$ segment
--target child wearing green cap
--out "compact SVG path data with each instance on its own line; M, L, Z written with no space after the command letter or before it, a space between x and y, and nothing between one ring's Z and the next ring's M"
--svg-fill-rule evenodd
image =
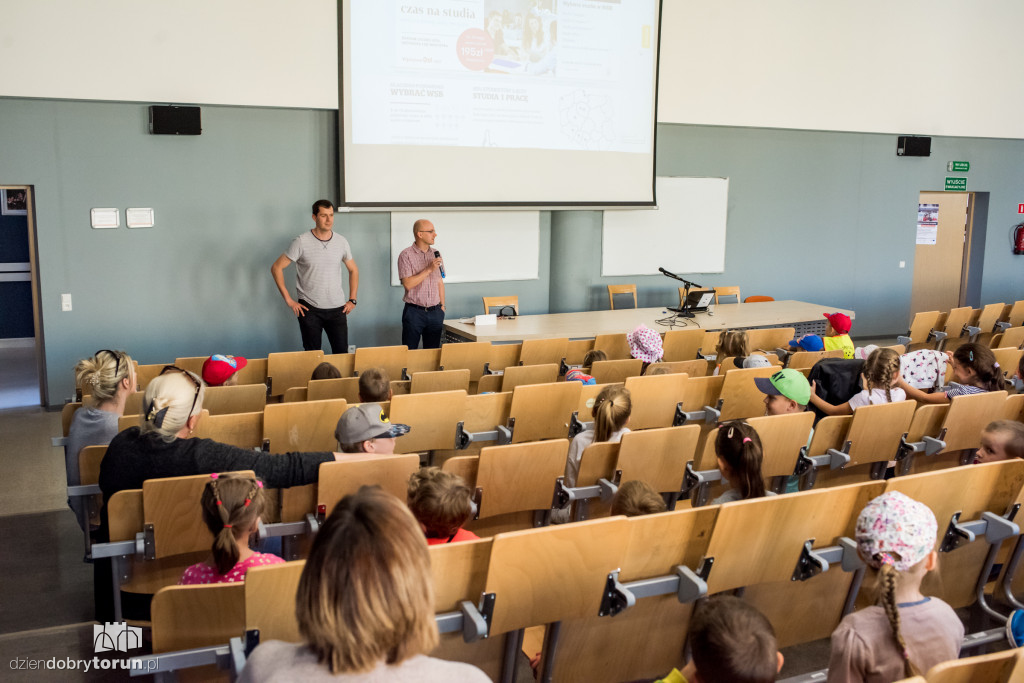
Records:
M762 377L754 379L757 388L765 395L766 415L778 415L805 411L810 398L810 385L806 377L799 371L792 369L783 369L766 378Z

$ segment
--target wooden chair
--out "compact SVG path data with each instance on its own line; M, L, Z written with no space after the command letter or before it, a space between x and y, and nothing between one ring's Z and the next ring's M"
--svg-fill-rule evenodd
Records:
M912 321L907 335L897 337L898 342L907 346L908 351L926 347L931 343L933 331L938 329L942 315L939 311L917 312Z
M379 455L371 454L352 454L342 460L322 463L320 467L317 488L317 496L318 506L324 506L329 514L344 496L357 492L362 485L379 486L404 501L407 497L409 477L420 468L419 456L412 454Z
M568 428L573 412L577 410L582 386L579 382L561 382L548 384L520 385L513 390L509 413L509 421L514 425L512 444L565 437L568 433Z
M761 350L771 351L779 347L786 347L789 341L795 337L795 328L791 327L781 327L777 328L760 328L747 330L749 346L751 350L763 349Z
M672 426L675 417L677 405L684 400L689 377L685 374L632 376L625 379L625 388L630 391L632 408L629 423L630 430L638 430Z
M916 677L923 683L1007 683L1024 680L1024 656L1021 649L1017 648L994 653L962 658L942 663L931 668L925 677ZM906 679L912 681L916 679Z
M339 370L342 378L352 377L355 373L354 365L355 361L355 353L341 353L339 354L325 354L322 359L322 362L329 362Z
M410 425L410 432L396 441L396 453L409 453L445 449L454 449L457 424L462 421L466 410L467 392L463 389L426 394L413 394L393 396L390 409L391 422Z
M635 605L612 617L598 617L596 611L578 618L562 618L558 629L557 648L546 647L541 665L542 670L551 671L553 680L564 681L630 680L658 678L681 663L681 654L685 649L693 603L681 603L676 595L660 595L636 601ZM627 538L618 555L619 567L618 579L624 583L672 575L678 566L695 567L706 553L718 508L682 510L626 519ZM615 657L593 656L614 647Z
M1024 422L1024 393L1008 396L1004 406L1001 419L1014 420L1020 422Z
M1008 392L999 391L953 397L948 405L925 405L918 409L909 428L906 444L914 452L906 457L899 471L917 473L969 463L973 458L973 453L980 445L981 428L1003 413ZM931 443L938 446L938 450L927 445L930 439L936 439Z
M965 341L964 337L966 329L975 313L975 312L970 306L951 309L948 314L942 331L945 336L940 339L937 348L941 350L949 349L953 350Z
M799 369L810 368L819 361L825 358L843 358L844 356L842 348L829 351L812 352L804 351L798 351L789 356L787 367L794 369Z
M727 286L725 287L714 287L715 296L714 297L714 301L717 306L719 302L720 297L734 296L736 300L735 303L740 303L741 299L740 290L739 286Z
M479 458L478 454L473 456L457 456L451 457L445 460L441 467L444 471L452 473L461 477L470 488L475 488L475 484L478 472Z
M302 402L308 400L308 387L291 387L285 391L281 398L281 403L287 403Z
M245 582L245 630L259 630L261 641L280 640L287 642L301 642L295 611L297 587L306 561L298 560L281 564L252 567L247 571Z
M747 296L742 302L747 303L764 302L775 301L774 297L763 295L752 295L754 296Z
M657 491L664 493L678 493L682 487L687 462L694 459L701 432L700 425L684 425L686 426L658 428L626 433L620 442L616 467L616 479L621 482L638 479L646 482Z
M494 375L488 375L482 376L476 384L474 393L479 394L501 392L504 379L503 373Z
M704 336L704 330L696 328L683 330L666 330L663 342L664 360L668 362L677 361L691 361L697 358L697 353L701 346Z
M463 424L464 430L468 432L487 431L495 430L498 425L508 425L513 394L505 392L483 395L471 395L466 397L464 410L459 419ZM453 455L461 456L478 454L487 442L474 442L456 451L435 451L433 456L442 458Z
M489 365L490 369L493 371L503 370L508 367L520 364L526 365L531 363L520 363L520 357L522 349L522 343L517 343L513 344L492 344ZM550 362L558 362L556 361L547 361Z
M240 384L232 386L212 386L206 388L203 400L203 409L209 411L210 415L216 415L262 411L266 405L266 389L264 385L258 384L252 384L244 385Z
M629 359L617 360L595 361L591 369L591 374L598 384L621 383L632 377L639 377L642 371L643 361L631 358Z
M227 646L231 638L244 634L246 622L245 583L221 583L215 584L180 586L172 585L160 589L155 595L151 604L152 630L152 651L156 660L162 654L205 647ZM212 664L177 671L180 678L191 680L229 680L228 672ZM215 655L210 653L209 658L215 661Z
M677 374L681 373L693 376L705 376L708 363L701 359L690 361L684 361L662 362L653 363L648 366L645 376L652 376L658 374L658 370L663 368L671 374Z
M249 358L246 367L237 372L238 384L260 384L266 386L268 374L268 367L269 363L267 358Z
M613 334L605 334L597 335L593 342L593 349L605 351L608 360L614 360L631 359L631 354L630 347L625 333L617 333Z
M402 380L402 373L408 364L407 360L408 348L402 345L382 347L360 347L356 349L354 363L354 370L357 375L371 368L383 368L391 380Z
M607 285L610 310L615 310L614 296L617 294L621 295L626 294L631 294L632 296L634 309L638 308L637 297L637 288L635 284L625 284L621 285Z
M205 438L247 449L258 448L262 445L264 429L264 412L237 413L211 416L204 410L196 426L194 433L195 438Z
M478 509L477 521L472 528L480 535L488 535L480 532L482 527L487 528L490 533L534 526L533 513L537 511L550 511L553 503L557 479L564 474L569 441L563 438L546 441L484 447L480 452L475 486ZM528 513L525 518L518 513Z
M1020 359L1024 351L1023 349L1011 347L1007 348L992 349L994 355L1006 379L1009 379L1014 376L1019 365Z
M492 346L489 342L467 342L465 343L457 343L443 344L440 350L439 370L452 370L465 369L469 371L470 382L478 382L483 375L485 366L490 362Z
M1002 303L995 303L984 306L978 313L977 320L972 322L972 326L967 329L971 340L987 344L990 342L997 329L996 323L1002 319L1009 313L1010 307Z
M482 297L483 305L485 314L491 313L491 309L496 307L500 308L508 306L512 307L515 315L519 315L519 303L517 294L509 296L502 296Z
M1005 348L1014 348L1019 349L1024 347L1024 327L1015 327L1007 330L1002 334L999 340L1000 347Z
M197 357L179 357L174 359L174 365L190 372L192 372L201 377L202 375L202 366L209 356L201 356Z
M142 412L141 408L145 393L144 391L136 391L129 394L126 398L123 415L137 415ZM67 404L70 405L83 405L80 403Z
M335 379L315 380L310 380L307 386L307 393L306 400L311 401L342 398L351 404L360 403L359 394L359 377L344 377Z
M746 421L757 433L762 443L763 452L762 475L768 482L769 489L779 493L784 492L787 478L794 474L801 454L801 449L807 445L812 433L814 414L808 410L804 412L773 416L752 417Z
M552 338L550 339L530 339L524 340L520 349L518 364L523 366L553 363L557 365L566 357L568 338ZM492 365L492 370L497 368Z
M556 382L558 378L558 365L553 363L535 365L515 366L506 368L502 379L501 392L509 392L514 390L517 386L524 385L543 384Z
M271 353L267 357L267 373L270 384L269 396L282 396L287 389L293 387L303 387L308 384L313 370L323 359L323 351L307 351Z
M329 399L286 404L268 404L264 413L263 436L265 448L271 453L318 451L334 451L338 447L334 433L337 422L349 404L343 399Z
M735 370L744 369L741 365L737 365L737 357L726 357L720 361L719 375L723 375ZM782 363L775 354L765 354L753 353L751 355L763 355L769 363L778 370L782 368Z
M764 395L757 388L753 380L758 377L769 377L779 370L774 367L761 368L738 369L728 372L725 376L716 406L721 412L720 421L739 419L763 415L765 410L764 403Z
M462 390L468 393L470 380L470 371L466 369L455 369L451 370L427 372L424 371L413 373L410 394L445 391Z
M406 358L406 365L407 374L411 375L417 372L428 372L440 370L441 348L435 348L431 349L409 349ZM400 379L399 376L393 379Z
M162 371L166 364L152 364L148 365L138 365L136 369L137 387L138 391L143 391L151 380L158 376ZM89 387L83 387L83 391L87 391Z

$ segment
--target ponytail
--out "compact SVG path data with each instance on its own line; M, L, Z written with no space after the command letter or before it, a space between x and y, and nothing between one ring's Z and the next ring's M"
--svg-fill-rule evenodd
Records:
M218 573L222 575L230 571L238 562L240 554L236 540L242 540L258 517L262 514L265 500L262 481L247 477L214 474L204 489L202 500L203 519L213 536L212 553Z
M608 441L612 434L622 429L628 420L631 410L631 401L630 392L619 385L611 385L601 390L596 399L592 411L592 415L594 419L595 443Z
M879 602L885 613L890 625L897 649L904 661L904 677L908 678L920 675L919 671L910 659L906 643L901 632L900 618L895 596L897 586L899 579L899 573L890 561L883 561L878 573Z
M720 425L716 436L715 447L716 455L728 466L732 473L730 481L740 492L741 500L763 497L766 493L761 472L763 456L763 448L757 432L745 422L734 421Z
M1004 389L1004 379L1003 374L995 357L990 348L974 342L962 345L955 350L954 357L960 364L973 370L977 377L977 386L986 391L996 391Z

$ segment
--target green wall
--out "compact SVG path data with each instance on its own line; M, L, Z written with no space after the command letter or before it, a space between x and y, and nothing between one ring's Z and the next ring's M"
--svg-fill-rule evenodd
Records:
M313 198L338 196L337 112L286 109L203 107L203 135L196 137L151 136L147 131L147 104L11 99L0 99L0 183L34 185L49 399L55 405L71 394L73 363L99 348L123 348L144 364L215 352L254 356L301 348L297 326L273 285L268 268L296 234L310 226L309 208ZM990 193L981 301L1024 299L1023 257L1012 257L1006 236L1024 197L1024 141L934 138L930 159L898 159L895 154L896 136L666 125L659 126L658 174L730 177L726 273L692 277L702 284L739 284L744 291L856 309L855 335L893 334L907 330L918 190L941 189L947 160L970 160L969 189ZM524 313L606 308L606 283L636 281L642 305L664 305L675 301L675 282L662 277L602 278L600 274L600 211L542 212L540 278L533 281L449 285L449 317L477 313L482 295L518 293ZM360 303L350 320L350 342L361 346L400 343L401 290L390 286L390 222L387 214L339 214L334 228L350 240L361 272ZM155 209L155 229L91 230L89 208L120 207L147 207ZM485 258L501 258L501 244L515 235L498 234ZM74 311L60 312L60 293L73 293Z

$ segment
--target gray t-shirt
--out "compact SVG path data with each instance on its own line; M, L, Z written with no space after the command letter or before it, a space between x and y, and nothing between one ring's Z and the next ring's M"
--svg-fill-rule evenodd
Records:
M349 244L345 238L334 232L329 240L321 241L309 230L297 237L290 245L285 253L286 257L295 262L297 270L297 296L318 308L328 309L342 307L348 299L342 286L342 273L343 263L353 258Z
M240 683L282 683L296 681L312 683L368 683L403 682L430 683L469 682L490 683L490 679L479 669L469 664L442 660L420 654L395 665L387 665L382 661L370 672L332 675L326 665L319 664L314 653L303 644L295 644L272 640L261 644L253 651L239 677Z
M80 485L80 476L78 455L83 447L97 445L108 445L113 438L118 432L118 414L93 407L82 407L75 412L69 430L65 449L67 480L69 485Z

